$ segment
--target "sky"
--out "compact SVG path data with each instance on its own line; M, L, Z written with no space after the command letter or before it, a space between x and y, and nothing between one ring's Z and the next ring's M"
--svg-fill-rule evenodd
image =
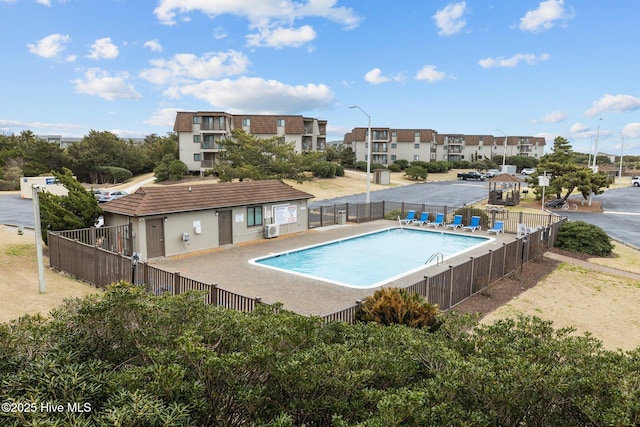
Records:
M640 27L640 0L585 1L581 0L469 0L465 1L407 0L0 0L0 25L4 34L0 49L3 64L0 68L0 132L9 136L29 129L36 134L81 137L92 131L110 131L125 139L172 132L176 111L223 111L235 114L290 114L327 120L327 141L340 140L355 127L387 127L395 129L432 129L444 134L543 136L550 147L558 135L570 140L574 151L640 155Z

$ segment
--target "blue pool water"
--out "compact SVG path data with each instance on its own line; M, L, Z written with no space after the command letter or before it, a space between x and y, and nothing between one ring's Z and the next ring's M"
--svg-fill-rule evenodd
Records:
M435 257L429 264L425 264L433 254L440 253L445 260L450 257L475 248L494 239L486 237L463 235L438 231L397 227L376 232L360 235L315 246L308 247L250 260L250 263L333 283L344 286L358 288L373 288L436 263Z

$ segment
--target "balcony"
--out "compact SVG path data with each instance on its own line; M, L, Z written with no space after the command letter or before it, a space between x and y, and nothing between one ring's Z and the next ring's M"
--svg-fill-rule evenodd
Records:
M385 154L388 150L388 144L386 143L372 143L372 152L385 152Z
M201 150L223 150L223 147L219 145L218 141L202 141L200 145Z

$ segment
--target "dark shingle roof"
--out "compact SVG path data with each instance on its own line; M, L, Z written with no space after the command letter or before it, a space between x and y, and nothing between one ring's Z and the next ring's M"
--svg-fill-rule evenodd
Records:
M315 197L310 194L296 189L278 180L253 181L186 185L177 185L142 187L132 194L106 203L102 206L105 212L131 216L146 216L241 206L309 199Z

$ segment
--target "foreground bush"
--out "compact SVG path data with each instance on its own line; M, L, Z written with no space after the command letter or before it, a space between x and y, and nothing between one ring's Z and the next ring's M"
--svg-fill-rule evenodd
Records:
M555 246L561 249L598 256L610 256L613 249L613 245L609 236L598 226L581 221L567 221L561 227L559 231Z
M534 318L500 321L492 325L477 326L470 318L448 315L436 333L397 325L385 327L371 322L351 325L300 316L259 305L254 313L242 313L204 304L201 294L189 293L178 296L151 296L141 288L120 282L103 294L69 301L48 318L28 316L8 324L0 324L0 400L14 406L0 413L0 426L82 425L161 426L460 426L534 426L637 425L640 421L640 350L627 353L604 351L593 337L577 337L571 329L554 330L550 323ZM64 405L63 412L46 412L40 404ZM23 411L35 405L36 411Z

